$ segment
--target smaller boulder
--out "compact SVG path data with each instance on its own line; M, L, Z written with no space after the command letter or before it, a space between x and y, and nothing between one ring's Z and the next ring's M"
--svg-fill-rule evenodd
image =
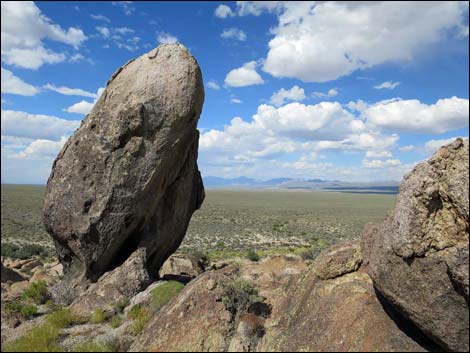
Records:
M198 261L194 258L190 256L180 255L171 255L165 262L161 268L159 272L160 278L167 280L179 280L185 282L187 282L192 279L204 272L204 269Z
M313 264L317 277L323 280L332 279L348 273L355 272L360 266L362 262L360 242L358 241L352 241L350 242L340 243L322 252L315 260Z
M146 267L146 250L142 248L137 250L128 258L124 264L111 271L104 274L96 283L92 283L83 293L72 302L71 307L73 310L81 315L91 315L98 307L108 313L115 313L114 304L123 299L132 297L146 288L151 281L151 278Z

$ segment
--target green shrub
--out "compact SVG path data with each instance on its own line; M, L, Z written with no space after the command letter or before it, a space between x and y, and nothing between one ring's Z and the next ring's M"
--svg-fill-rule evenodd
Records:
M113 307L116 313L122 313L124 310L129 304L129 299L127 298L123 298L118 301L114 303Z
M260 260L260 256L253 250L249 250L247 254L247 258L251 261L258 262Z
M29 305L25 305L21 308L20 313L21 317L25 319L28 319L32 317L36 314L38 309L37 308L35 305L31 305L27 304Z
M62 351L58 345L57 341L59 336L59 329L51 324L47 323L32 329L23 336L7 344L3 348L3 352L60 352Z
M30 299L36 304L40 305L45 303L49 299L50 295L47 289L47 285L45 281L40 281L32 283L24 292L23 295L24 300L25 299Z
M15 313L20 313L21 309L22 309L23 305L19 300L14 300L16 301L9 302L5 304L5 308L9 311Z
M139 305L135 305L127 314L128 319L132 319L133 323L127 327L126 332L133 335L136 335L140 333L150 318L150 314L148 310Z
M169 281L163 283L152 290L152 306L155 310L159 310L162 307L167 303L184 288L184 285L179 282L175 281Z
M49 314L46 318L46 322L51 325L60 329L69 326L73 324L81 324L86 322L86 319L72 312L71 309L66 308L62 308Z
M52 257L54 254L53 250L37 244L21 244L21 245L13 243L1 243L1 256L12 258L21 259L26 259L31 258L35 256L48 257Z
M236 319L241 315L247 312L251 305L262 301L255 286L252 282L242 279L237 279L236 281L223 284L222 287L222 302L224 305L226 310L230 312L232 320Z
M303 249L297 252L304 260L311 260L315 259L318 255L319 254L319 250L313 247L308 248L304 249Z
M120 326L122 324L122 320L120 316L121 315L115 314L110 321L110 324L112 328L116 328Z
M72 346L71 352L115 352L116 350L115 345L111 343L99 343L91 341L92 342L85 342L77 344L73 347Z
M105 321L106 317L104 310L100 309L96 309L91 316L90 321L91 323L96 324L101 323Z
M205 252L201 250L194 250L190 255L194 257L198 262L204 268L208 267L210 263L210 259L209 255Z

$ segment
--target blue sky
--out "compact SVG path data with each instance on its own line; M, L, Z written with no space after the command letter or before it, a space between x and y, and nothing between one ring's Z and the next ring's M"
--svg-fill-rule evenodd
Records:
M337 3L330 2L83 2L2 2L2 76L1 97L2 121L1 162L2 182L23 183L45 183L55 156L86 114L114 71L130 59L144 54L161 43L178 41L186 46L199 62L204 77L206 97L199 125L201 131L199 165L203 175L230 177L246 176L262 179L279 177L336 179L350 181L399 180L415 165L453 137L468 137L469 78L468 2Z

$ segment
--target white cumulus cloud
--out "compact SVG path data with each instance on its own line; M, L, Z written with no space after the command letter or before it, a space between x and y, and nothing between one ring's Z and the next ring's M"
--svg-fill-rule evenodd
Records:
M65 87L66 86L56 86L53 84L47 83L49 84L44 85L43 88L49 90L65 95L78 96L80 96L92 98L97 98L99 94L95 93L89 92L82 89Z
M224 30L221 34L221 37L225 39L234 39L240 41L245 41L247 38L246 34L244 31L237 28L232 28L234 27L225 29Z
M32 96L36 95L39 91L37 88L25 82L21 79L13 74L11 71L1 68L1 93L5 93L21 95L26 96Z
M380 102L369 106L361 113L367 122L376 126L393 131L404 132L434 133L436 134L458 129L468 126L469 120L469 100L461 98L455 97L440 99L434 104L425 104L416 99L410 100L401 100L397 99Z
M158 43L162 44L167 43L174 43L178 42L178 38L175 36L169 33L164 32L160 32L157 36L157 39Z
M261 77L256 70L257 65L255 61L245 63L242 67L235 69L231 70L227 75L224 81L228 86L235 87L242 87L246 86L263 84L264 80Z
M214 13L216 17L221 18L233 17L236 14L234 14L229 6L222 4L216 8L216 9Z
M304 89L296 85L291 88L292 89L287 90L283 88L276 92L271 96L270 103L274 105L279 106L283 105L285 101L301 101L305 99L305 94Z
M44 43L45 39L63 43L77 48L87 37L80 28L70 27L65 30L41 13L40 9L31 1L1 1L1 60L7 64L29 69L37 69L46 63L50 64L64 61L67 57L65 53L59 53L47 48Z
M79 125L81 121L73 120L67 120L52 116L47 115L31 114L22 111L2 110L1 113L1 127L2 135L6 135L16 137L37 139L58 140L63 136L69 136Z
M271 31L275 35L269 43L269 51L262 70L276 77L296 78L305 82L324 82L348 75L357 70L371 67L387 62L412 60L418 50L431 43L438 42L464 25L466 8L456 1L416 2L339 2L328 1L324 2L285 2L273 4L266 11L278 11L278 26ZM240 10L245 7L244 13L257 15L262 9L257 5L253 11L253 1L240 6Z

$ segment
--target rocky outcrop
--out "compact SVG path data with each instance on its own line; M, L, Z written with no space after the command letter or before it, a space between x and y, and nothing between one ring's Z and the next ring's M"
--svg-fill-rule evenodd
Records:
M280 256L264 259L258 263L246 263L237 268L230 266L219 270L206 272L188 284L183 291L156 314L133 345L130 351L348 351L425 351L422 345L409 336L410 332L405 333L379 300L368 275L356 267L362 261L358 242L351 242L326 251L307 269L305 262L301 259ZM224 306L224 286L241 278L255 284L263 301L253 305L236 320ZM328 262L334 271L325 276L324 266Z
M287 285L295 276L299 276L306 268L305 262L300 258L285 256L278 256L255 262L248 262L237 267L228 266L218 270L205 272L189 283L180 294L166 305L152 318L140 336L132 346L130 351L255 351L264 333L265 317L270 315L271 303L284 292L283 286ZM247 313L241 313L239 320L234 320L231 314L223 304L225 286L240 279L256 284L263 302L252 305ZM288 267L291 271L283 272Z
M2 261L1 266L1 283L4 283L9 281L14 282L18 282L23 281L26 279L24 277L17 272L9 268L4 266Z
M273 311L265 326L266 333L257 349L259 351L424 351L425 349L402 331L388 314L376 296L371 280L367 274L360 270L356 271L361 259L358 242L350 242L325 250L315 261L304 275L289 283L282 294L272 303Z
M147 266L152 275L157 276L159 268L181 243L193 212L200 207L204 197L204 190L197 164L198 142L199 134L196 128L204 100L202 76L197 62L181 44L165 44L129 62L114 73L90 114L86 116L79 128L66 143L55 160L48 182L43 211L44 224L54 240L60 260L64 267L65 282L95 281L103 274L121 265L136 249L145 248Z
M468 140L458 139L454 142L441 148L428 160L418 165L403 180L395 206L384 222L379 225L369 225L364 231L362 249L367 270L377 289L391 305L419 327L425 334L446 350L469 351L469 276L469 144Z
M90 316L97 308L102 310L110 315L114 313L115 309L115 304L119 301L131 298L146 288L151 283L151 278L146 268L146 258L145 249L139 249L131 255L127 261L121 266L112 271L106 273L95 283L93 283L73 301L70 307L76 312L84 316Z

